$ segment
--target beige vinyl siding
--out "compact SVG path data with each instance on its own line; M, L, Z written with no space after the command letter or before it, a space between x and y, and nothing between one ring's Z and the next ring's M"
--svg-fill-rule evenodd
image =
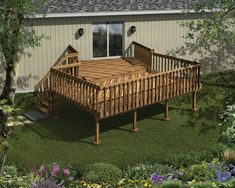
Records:
M32 90L35 84L48 72L50 67L54 64L68 45L71 45L79 51L81 60L87 60L92 59L92 23L97 22L105 22L120 21L124 23L125 32L124 43L125 50L130 45L133 40L141 43L152 48L157 52L165 54L184 45L185 41L182 37L186 30L179 26L178 22L185 19L184 14L172 14L170 15L122 16L96 17L66 18L51 18L31 19L27 26L30 29L34 29L37 35L45 34L50 39L44 39L41 43L40 47L33 49L27 49L27 53L31 53L31 56L24 55L21 61L19 71L19 79L22 83L18 85L18 92L26 92ZM76 37L76 33L79 28L84 28L84 35L78 39ZM132 25L136 26L136 33L128 36L128 31ZM186 55L185 58L192 60L196 59L196 56L192 56ZM186 18L189 19L194 19L198 17L197 15L192 15L192 18Z

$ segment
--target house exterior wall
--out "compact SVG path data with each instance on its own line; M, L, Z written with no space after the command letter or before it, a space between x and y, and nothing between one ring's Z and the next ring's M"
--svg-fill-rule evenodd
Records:
M32 91L35 84L48 72L50 67L55 63L65 49L70 44L80 52L80 59L85 60L92 59L92 23L99 22L105 22L120 21L124 23L125 36L124 39L124 49L127 49L133 40L152 48L157 52L165 54L175 50L184 46L185 40L181 37L187 32L186 28L180 27L179 22L186 19L185 18L184 14L168 14L168 15L124 16L89 17L71 18L39 18L31 19L27 26L30 29L34 29L37 35L45 34L49 39L43 39L40 47L27 49L21 60L19 69L18 92L25 92ZM84 35L78 39L76 35L79 28L84 28ZM185 58L192 60L199 58L199 55L187 55L186 53ZM136 26L136 33L130 35L128 31L132 25ZM191 17L187 17L187 19L196 19L200 17L194 13Z

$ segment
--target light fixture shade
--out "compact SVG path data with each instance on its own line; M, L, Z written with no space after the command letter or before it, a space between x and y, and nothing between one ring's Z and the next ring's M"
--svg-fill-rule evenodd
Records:
M136 26L131 26L130 30L132 32L130 33L135 33L136 31Z
M79 36L82 36L84 34L84 30L85 29L81 28L78 30Z

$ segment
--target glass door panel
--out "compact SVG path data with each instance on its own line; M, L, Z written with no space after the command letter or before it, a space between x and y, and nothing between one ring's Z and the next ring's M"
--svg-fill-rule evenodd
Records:
M110 23L109 26L109 56L121 56L122 54L123 38L123 24L121 23Z
M107 25L105 24L96 24L94 25L93 26L93 57L107 57L107 50L108 46L107 41Z

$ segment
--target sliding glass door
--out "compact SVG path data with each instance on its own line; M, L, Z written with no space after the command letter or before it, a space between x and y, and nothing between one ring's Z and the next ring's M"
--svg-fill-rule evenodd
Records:
M104 57L121 56L123 51L123 24L121 23L108 23L104 24L93 24L92 28L93 32L93 57L96 58L100 57Z

